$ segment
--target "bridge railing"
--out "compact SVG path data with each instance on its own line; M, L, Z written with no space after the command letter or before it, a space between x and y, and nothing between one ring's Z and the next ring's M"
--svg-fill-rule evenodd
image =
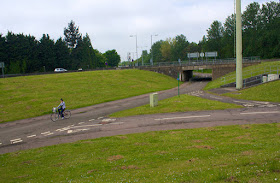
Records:
M194 60L182 61L164 62L157 62L152 64L150 63L144 63L143 66L141 62L137 63L133 63L125 67L155 67L174 66L191 66L210 65L217 65L228 64L232 64L236 63L236 59L234 58L231 58L227 59L221 59L203 60ZM260 57L244 57L243 59L243 63L251 63L258 62L260 61Z

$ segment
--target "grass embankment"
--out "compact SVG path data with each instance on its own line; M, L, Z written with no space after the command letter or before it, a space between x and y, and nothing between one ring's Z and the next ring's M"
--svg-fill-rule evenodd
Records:
M153 108L151 108L149 104L131 109L126 110L114 113L109 116L114 117L121 117L137 115L152 114L161 113L182 112L191 111L212 110L222 110L232 108L241 108L241 106L233 104L219 102L219 101L210 100L188 95L179 95L181 96L177 96L163 100L159 101L159 105Z
M233 98L249 100L260 101L276 102L280 103L280 81L275 81L267 83L246 89L231 93L223 94L226 96L232 97Z
M261 74L263 74L267 72L274 71L271 73L277 73L277 67L279 73L280 65L280 61L276 61L274 62L263 62L260 64L243 68L243 79L244 79ZM232 72L224 76L213 81L208 83L204 90L208 90L216 88L218 88L223 85L226 84L230 83L235 82L235 78L236 72Z
M136 70L123 70L119 71L101 71L89 72L69 73L33 76L10 78L0 79L0 123L10 121L38 116L50 113L52 108L59 105L60 98L63 98L68 109L73 109L92 105L139 95L143 94L172 88L177 86L177 81L170 77L152 72Z
M170 131L152 132L137 134L102 138L48 147L8 154L0 155L0 160L1 164L0 169L0 182L97 182L207 182L279 182L280 178L280 143L279 139L280 133L280 124L264 124L262 125L244 125L206 128Z

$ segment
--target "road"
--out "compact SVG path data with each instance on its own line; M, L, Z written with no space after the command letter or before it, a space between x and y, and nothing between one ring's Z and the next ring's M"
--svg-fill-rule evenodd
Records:
M149 94L139 96L78 109L72 111L72 118L65 120L60 120L56 122L52 122L49 115L2 124L0 124L0 154L22 150L52 145L56 144L74 142L78 140L98 138L101 137L137 133L149 131L179 129L194 128L215 126L239 124L266 123L274 123L280 121L280 105L276 103L238 100L214 95L206 93L201 90L207 83L205 82L196 82L192 84L186 83L180 86L180 94L187 94L215 100L243 105L246 108L238 109L232 109L220 111L209 111L191 112L164 114L147 115L112 119L105 116L114 112L139 106L149 103ZM160 100L174 96L178 94L177 88L158 92Z

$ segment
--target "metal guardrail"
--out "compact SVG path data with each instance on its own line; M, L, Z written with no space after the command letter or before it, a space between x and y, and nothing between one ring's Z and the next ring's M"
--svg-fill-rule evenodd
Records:
M182 61L164 62L157 62L152 64L148 63L144 63L142 66L142 63L133 63L129 65L121 65L121 67L155 67L174 66L192 66L211 65L217 65L230 64L234 64L236 63L236 59L234 58L231 58L227 59L222 59L204 60L194 60ZM260 62L260 57L244 57L243 59L243 63L251 63Z

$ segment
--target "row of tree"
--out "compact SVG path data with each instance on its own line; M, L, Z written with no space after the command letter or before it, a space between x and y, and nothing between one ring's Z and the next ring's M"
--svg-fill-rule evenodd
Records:
M120 57L116 51L117 50L110 50L104 53L104 54L93 48L88 34L85 36L79 33L79 27L76 27L74 22L72 20L68 25L68 27L64 29L64 39L60 38L56 41L51 39L48 34L44 34L38 42L34 36L28 35L10 33L9 31L5 37L0 34L0 61L5 63L5 73L27 73L36 72L53 71L54 68L61 67L71 70L75 70L79 68L90 69L105 67L117 67L120 61Z
M224 24L218 21L213 22L207 32L207 34L198 44L194 42L190 43L184 35L179 35L174 38L169 38L164 41L161 40L153 44L150 55L145 51L144 51L141 58L136 61L141 62L143 58L144 63L150 63L150 60L153 56L153 62L177 61L178 59L187 60L187 53L202 52L202 53L207 52L217 51L219 58L235 58L235 15L233 14L227 17ZM279 32L280 28L280 2L268 2L261 7L259 3L255 2L248 5L242 15L243 27L243 57L259 56L264 59L276 58L280 58L280 36Z

